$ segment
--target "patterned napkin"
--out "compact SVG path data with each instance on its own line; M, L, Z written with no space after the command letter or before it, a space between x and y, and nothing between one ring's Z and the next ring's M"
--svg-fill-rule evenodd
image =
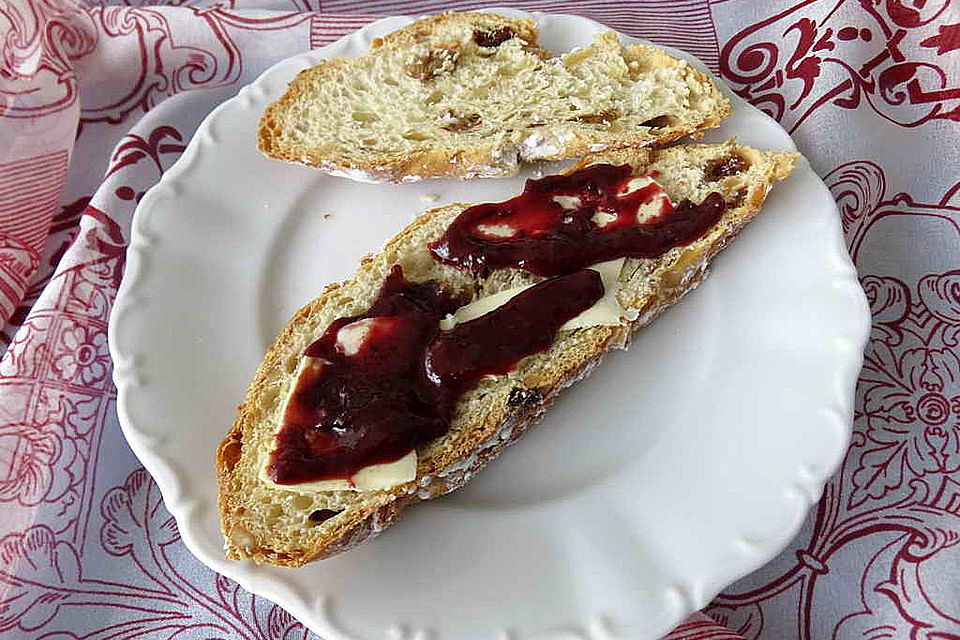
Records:
M25 638L307 638L311 635L285 612L204 568L186 552L148 474L132 456L118 429L106 334L107 318L120 280L132 211L145 190L177 159L203 115L278 59L325 44L383 15L472 8L469 2L318 0L178 1L133 7L72 0L0 0L0 341L7 348L0 362L0 638ZM719 73L735 91L782 122L839 202L845 231L874 315L874 328L862 373L851 449L798 538L774 562L733 586L670 635L671 640L773 638L960 638L960 267L960 135L960 6L947 0L788 0L772 3L744 0L546 0L522 3L523 8L585 15L626 33L689 50Z

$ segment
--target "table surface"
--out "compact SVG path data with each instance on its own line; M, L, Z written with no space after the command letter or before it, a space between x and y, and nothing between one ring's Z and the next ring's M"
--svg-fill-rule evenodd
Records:
M480 7L480 3L435 1L243 0L124 6L63 0L6 0L0 9L0 47L0 203L0 344L7 345L0 369L0 638L307 638L309 633L281 609L207 570L186 551L152 481L130 452L118 428L106 334L108 313L122 273L129 224L138 199L178 157L203 115L278 59L325 44L383 15ZM585 15L627 34L682 48L700 57L741 96L779 120L838 199L848 246L870 301L874 324L858 389L852 447L799 535L775 561L727 589L705 612L746 638L960 638L960 355L960 151L960 4L955 1L748 0L631 0L619 2L555 0L500 4ZM673 634L675 638L722 637L700 620Z

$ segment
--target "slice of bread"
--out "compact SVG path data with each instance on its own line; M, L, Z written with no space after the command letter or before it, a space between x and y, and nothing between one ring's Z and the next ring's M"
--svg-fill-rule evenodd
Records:
M718 125L731 107L708 76L655 47L642 45L621 46L615 32L601 33L590 46L551 59L538 45L535 22L481 13L448 13L424 19L374 42L368 54L355 59L334 58L298 74L283 97L267 108L260 123L259 148L269 156L312 166L361 181L412 181L430 177L502 176L515 173L521 161L566 159L604 150L661 145Z
M478 298L541 279L518 269L503 269L481 277L435 262L427 247L467 205L452 205L425 212L374 255L366 257L353 277L330 287L293 317L268 351L238 411L237 421L218 449L219 506L227 556L293 567L340 552L381 532L410 502L438 497L461 486L538 418L560 390L586 375L609 349L625 348L632 332L650 321L692 288L706 275L708 262L756 216L772 184L790 173L797 154L759 151L733 143L681 146L660 150L623 150L588 156L579 166L597 163L630 164L638 171L656 170L657 180L675 202L686 198L699 203L711 192L719 192L729 204L720 221L699 239L653 259L627 259L620 273L619 304L639 311L636 321L624 326L601 326L561 331L548 351L525 358L512 373L485 380L462 398L449 433L418 450L417 479L388 490L301 493L264 482L259 475L273 444L282 403L293 383L302 352L336 319L359 314L367 309L393 265L400 264L409 282L437 279L452 289Z

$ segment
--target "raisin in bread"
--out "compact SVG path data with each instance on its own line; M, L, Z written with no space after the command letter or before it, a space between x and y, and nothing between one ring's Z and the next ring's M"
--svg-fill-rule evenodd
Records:
M535 22L481 13L448 13L424 19L375 41L367 55L354 59L335 58L298 74L282 97L267 108L260 123L259 146L269 156L312 166L362 181L411 181L429 177L501 176L515 173L520 162L567 159L603 150L661 145L715 126L728 114L731 107L708 76L655 47L644 45L621 46L615 32L601 33L590 46L553 58L538 46Z

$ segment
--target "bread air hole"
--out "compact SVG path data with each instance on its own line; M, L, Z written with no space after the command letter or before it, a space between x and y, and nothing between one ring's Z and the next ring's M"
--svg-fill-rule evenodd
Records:
M663 274L662 285L668 289L677 287L681 285L688 273L693 271L697 264L702 264L704 256L703 257L702 248L688 248L683 251L672 267Z
M279 386L271 386L264 389L262 399L263 404L268 406L273 404L279 395Z
M302 495L298 495L291 500L291 506L295 509L299 511L306 511L312 508L313 504L312 498Z
M677 123L677 119L669 115L660 115L641 122L640 126L652 128L667 128L673 126Z
M232 472L234 468L240 459L242 452L242 443L238 440L232 440L222 448L222 458L227 471Z
M313 510L308 516L307 521L308 523L314 526L321 524L326 521L335 516L338 515L339 511L328 509Z
M232 529L229 534L229 537L235 546L247 553L252 553L256 548L256 540L251 533L242 527L237 526Z
M266 524L269 526L276 524L282 514L282 508L278 505L272 505L267 511L265 515Z
M402 134L402 136L404 139L412 141L421 141L430 140L431 136L425 132L419 131L408 131Z
M652 70L651 68L637 60L628 62L629 75L632 80L635 80L644 74Z

